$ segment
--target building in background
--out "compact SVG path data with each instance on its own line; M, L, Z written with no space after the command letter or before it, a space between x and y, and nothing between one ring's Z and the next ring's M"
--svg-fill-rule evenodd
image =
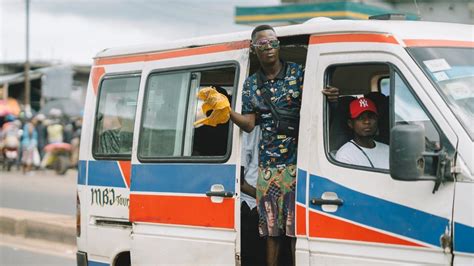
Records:
M277 6L251 7L236 7L235 14L235 22L239 24L256 25L260 24L285 25L301 23L309 19L316 17L328 17L334 19L368 19L370 16L391 13L398 13L405 14L407 19L417 19L429 21L452 22L470 24L474 24L474 2L471 0L453 0L449 1L443 0L357 0L340 1L321 0L282 0L282 4Z
M30 101L33 112L37 112L44 108L53 105L61 105L61 109L65 109L72 114L76 115L82 111L85 100L86 91L90 70L90 66L73 65L58 65L46 63L32 63L29 75L31 87L31 97ZM15 99L21 106L24 101L24 92L25 82L24 67L23 63L9 63L5 64L0 64L0 99Z

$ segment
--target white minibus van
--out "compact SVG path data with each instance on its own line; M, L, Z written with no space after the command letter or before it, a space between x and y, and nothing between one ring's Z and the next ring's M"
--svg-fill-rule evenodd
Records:
M305 71L298 145L296 204L296 265L373 264L405 264L474 265L474 25L412 21L371 20L363 21L316 19L303 24L275 28L281 44L281 59L304 65ZM258 61L250 48L250 31L144 46L106 49L95 56L88 87L81 140L77 195L77 265L240 265L240 174L241 130L230 122L214 127L194 127L193 123L201 116L201 103L195 96L201 87L215 86L228 93L233 110L240 112L242 87L245 79L259 68ZM352 165L338 161L335 156L338 149L353 136L347 125L349 101L361 96L373 99L379 111L379 130L376 140L390 145L390 170ZM331 107L320 91L328 85L340 88L339 102Z

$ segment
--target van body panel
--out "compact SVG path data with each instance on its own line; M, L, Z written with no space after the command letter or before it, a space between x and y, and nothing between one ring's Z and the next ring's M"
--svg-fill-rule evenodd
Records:
M190 157L143 159L139 157L138 134L134 139L132 158L130 209L130 221L134 223L131 238L131 257L133 265L148 265L159 261L164 264L193 264L197 262L204 264L233 264L238 260L240 227L240 199L239 195L240 151L234 148L225 156L227 161L212 163L212 159L208 160ZM240 90L247 72L248 64L248 42L210 46L211 50L190 47L189 55L181 52L175 57L146 61L142 71L143 78L142 83L147 84L147 76L204 69L221 65L232 65L237 67L237 78L233 98L234 106L239 110ZM233 196L226 198L206 196L216 185L221 186L224 191ZM140 105L137 109L135 132L140 130L144 106ZM239 130L232 129L232 147L239 147ZM139 92L139 99L144 102L146 85ZM151 254L147 251L150 245L157 249ZM183 253L178 256L169 256L170 253Z
M217 165L205 164L201 165L189 164L141 164L133 167L132 174L135 178L131 190L130 221L135 222L141 222L182 225L212 227L230 229L234 229L234 199L226 199L221 203L216 204L210 201L205 192L211 191L212 184L223 184L224 190L235 194L235 166L229 165Z
M381 21L320 20L303 24L275 28L285 49L298 48L284 56L306 60L298 146L298 165L296 192L296 265L345 264L391 265L402 264L466 265L474 263L474 205L472 199L474 192L474 145L468 132L409 52L410 47L474 47L473 25L404 21ZM77 239L78 250L86 253L90 265L112 265L119 252L130 252L132 265L169 264L240 265L240 129L232 125L226 154L221 156L147 157L140 155L142 121L147 111L146 96L150 77L172 73L190 72L217 67L236 67L231 104L236 112L240 113L242 86L251 69L251 61L256 59L250 48L250 31L188 39L162 44L108 49L96 54L89 81L81 140L78 183L81 217L81 234ZM434 181L399 181L392 179L388 170L353 167L335 160L328 147L329 134L327 130L329 105L320 92L330 79L326 72L331 67L347 64L383 64L390 72L378 73L377 78L400 76L410 93L434 124L434 129L455 152L450 153L451 170L454 180L442 182L436 190ZM93 154L96 117L101 85L109 78L140 75L132 149L130 158L95 158ZM328 195L342 200L341 205L315 204ZM228 193L228 197L209 196L217 187ZM396 100L391 100L390 109L395 108ZM292 47L291 40L300 40ZM370 86L379 86L375 80Z
M121 67L113 66L93 66L89 81L84 112L84 121L82 127L78 181L78 194L81 204L81 235L77 239L78 249L86 253L90 265L111 265L117 255L121 252L128 252L130 248L131 225L129 221L129 211L130 161L125 159L115 160L96 160L93 155L93 141L96 118L98 95L101 85L105 78L119 76L136 76L140 71L140 64L130 64Z
M307 166L299 164L308 174L307 180L303 179L307 186L307 198L300 197L301 188L297 190L297 206L306 206L307 231L305 236L309 239L310 265L322 263L336 264L351 261L378 264L382 262L391 263L415 263L448 264L451 260L451 254L447 253L440 247L440 238L444 233L451 234L452 208L454 197L454 183L444 183L435 194L432 193L433 183L423 182L402 182L391 179L388 173L353 169L329 162L324 146L324 104L322 94L313 94L313 98L303 97L302 113L310 110L316 122L312 130L316 131L316 138L308 145L299 146L299 156L308 155L306 149L310 149L314 155L309 157L311 161ZM309 55L313 49L317 55L318 66L314 68L310 66L315 60L307 62L306 77L312 75L317 77L314 84L305 81L305 92L309 90L319 90L325 85L325 69L332 65L371 62L389 63L401 73L433 117L453 146L457 146L457 136L420 85L419 78L415 78L409 64L415 65L402 46L398 45L396 39L375 34L365 34L354 36L345 35L323 36L312 36L310 40ZM328 211L323 206L313 205L311 201L331 192L345 203ZM302 223L298 220L304 217L297 214L297 225Z
M474 187L472 182L456 182L456 195L454 205L454 233L453 240L454 260L454 264L459 265L466 265L474 263L474 248L473 244L474 234L474 209L467 209L464 207L472 204L474 195Z

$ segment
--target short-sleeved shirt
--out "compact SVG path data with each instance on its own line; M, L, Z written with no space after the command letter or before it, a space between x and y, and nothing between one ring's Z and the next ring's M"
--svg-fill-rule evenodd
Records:
M251 186L256 187L257 183L258 173L258 155L259 151L258 146L258 142L260 139L261 131L259 126L257 125L252 132L248 133L244 132L242 136L242 145L241 164L244 168L244 177L247 183ZM248 206L252 209L256 207L256 199L242 192L241 196L241 200L246 202Z
M283 68L274 79L270 80L264 74L261 69L246 79L243 90L242 99L242 114L249 114L254 113L261 126L262 133L262 137L259 143L259 167L272 167L283 168L291 164L296 164L297 142L296 138L278 134L276 130L275 125L270 109L264 101L262 94L263 88L271 92L271 100L277 108L300 109L301 105L302 90L304 71L303 66L290 62L283 62Z
M375 141L375 148L367 148L360 146L356 146L355 142L352 140L343 145L337 152L336 157L337 160L346 163L354 165L358 165L362 166L371 167L371 163L375 168L385 169L389 169L389 146L383 143Z

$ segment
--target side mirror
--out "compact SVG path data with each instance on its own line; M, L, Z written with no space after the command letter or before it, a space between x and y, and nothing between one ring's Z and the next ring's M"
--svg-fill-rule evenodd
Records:
M392 178L396 180L406 181L429 180L436 180L435 176L431 179L421 178L424 173L425 164L423 154L425 147L424 130L421 126L415 125L396 125L391 129L390 146L390 173Z
M442 182L447 181L452 181L453 179L451 172L451 162L452 160L445 148L441 147L435 152L425 152L425 133L423 127L416 125L396 125L391 129L390 152L390 173L392 178L396 180L407 181L413 181L430 180L435 181L435 185L433 193L437 190Z

